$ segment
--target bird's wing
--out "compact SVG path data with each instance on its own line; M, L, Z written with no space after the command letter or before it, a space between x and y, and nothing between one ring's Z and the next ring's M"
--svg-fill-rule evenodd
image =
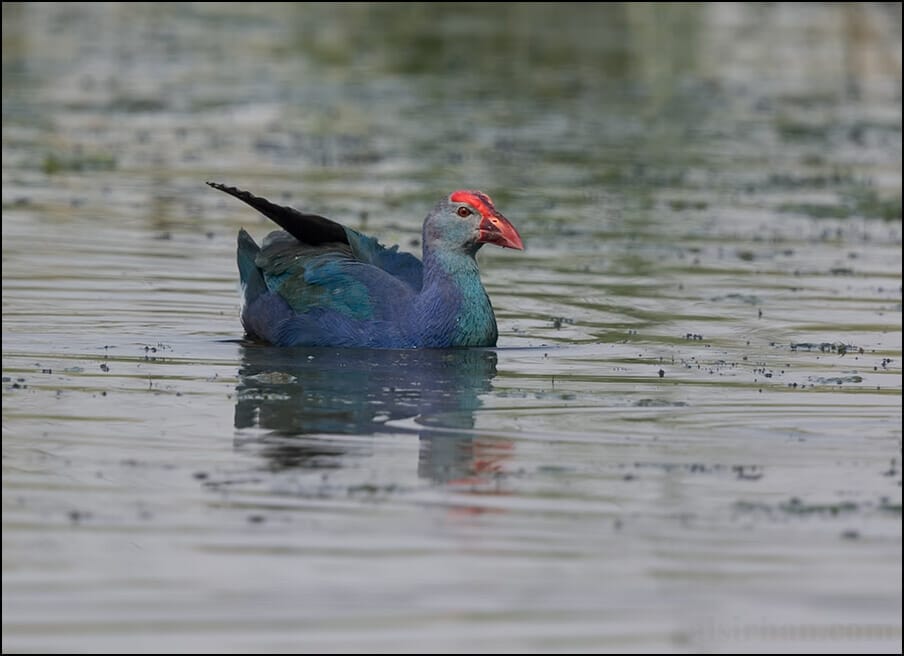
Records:
M422 286L423 268L422 261L409 253L399 252L397 244L388 248L379 243L377 239L358 232L350 228L345 228L349 245L354 256L358 260L375 266L401 280L415 291L420 291Z
M300 212L291 207L281 206L243 190L213 182L207 182L210 186L238 198L271 219L303 245L327 248L331 251L341 252L363 263L372 265L401 280L415 291L419 291L422 285L422 263L414 255L398 251L398 246L385 247L375 239L322 216ZM348 250L342 250L342 245L348 246Z
M262 273L268 289L282 297L296 314L304 314L314 311L334 311L350 319L365 321L392 318L398 312L399 304L409 300L415 291L403 281L381 268L357 259L349 245L335 243L314 247L299 243L297 239L283 231L276 231L267 237L255 259L255 264Z

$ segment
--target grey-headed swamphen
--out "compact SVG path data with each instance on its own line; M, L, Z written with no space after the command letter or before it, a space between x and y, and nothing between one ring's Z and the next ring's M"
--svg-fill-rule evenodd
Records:
M241 321L249 336L279 346L329 346L383 348L427 348L495 346L498 335L494 311L481 281L475 255L484 243L522 250L524 245L516 229L494 206L488 195L477 191L457 191L439 201L423 223L423 260L399 251L397 246L386 248L375 239L326 218L277 205L243 190L216 183L208 184L249 204L284 229L270 233L259 247L245 230L239 231L237 258L243 297Z

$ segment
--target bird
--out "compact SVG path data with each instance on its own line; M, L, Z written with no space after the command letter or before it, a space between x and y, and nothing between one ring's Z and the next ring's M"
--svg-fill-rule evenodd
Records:
M283 228L269 233L259 246L242 227L237 238L237 259L242 295L241 321L248 339L283 347L418 348L491 347L497 344L498 332L494 311L481 281L476 254L485 243L523 251L523 240L511 222L497 210L488 194L473 190L458 190L441 199L425 218L422 230L422 259L379 243L377 239L325 217L278 205L244 190L211 181L206 184L245 202Z

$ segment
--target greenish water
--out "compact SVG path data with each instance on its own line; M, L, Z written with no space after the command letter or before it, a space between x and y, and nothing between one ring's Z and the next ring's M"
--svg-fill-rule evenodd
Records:
M156 5L3 4L2 108L3 420L3 651L163 651L423 652L788 651L901 652L901 5ZM498 349L447 352L278 349L241 344L234 248L241 225L260 239L271 227L253 211L203 185L212 178L346 223L417 253L421 219L440 196L460 187L484 189L523 234L526 253L483 248L480 265L501 329Z

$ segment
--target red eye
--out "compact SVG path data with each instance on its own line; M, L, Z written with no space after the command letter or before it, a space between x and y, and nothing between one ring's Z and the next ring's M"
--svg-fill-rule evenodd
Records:
M469 208L463 206L458 208L457 212L456 212L458 216L464 218L469 216L473 213L472 212Z

